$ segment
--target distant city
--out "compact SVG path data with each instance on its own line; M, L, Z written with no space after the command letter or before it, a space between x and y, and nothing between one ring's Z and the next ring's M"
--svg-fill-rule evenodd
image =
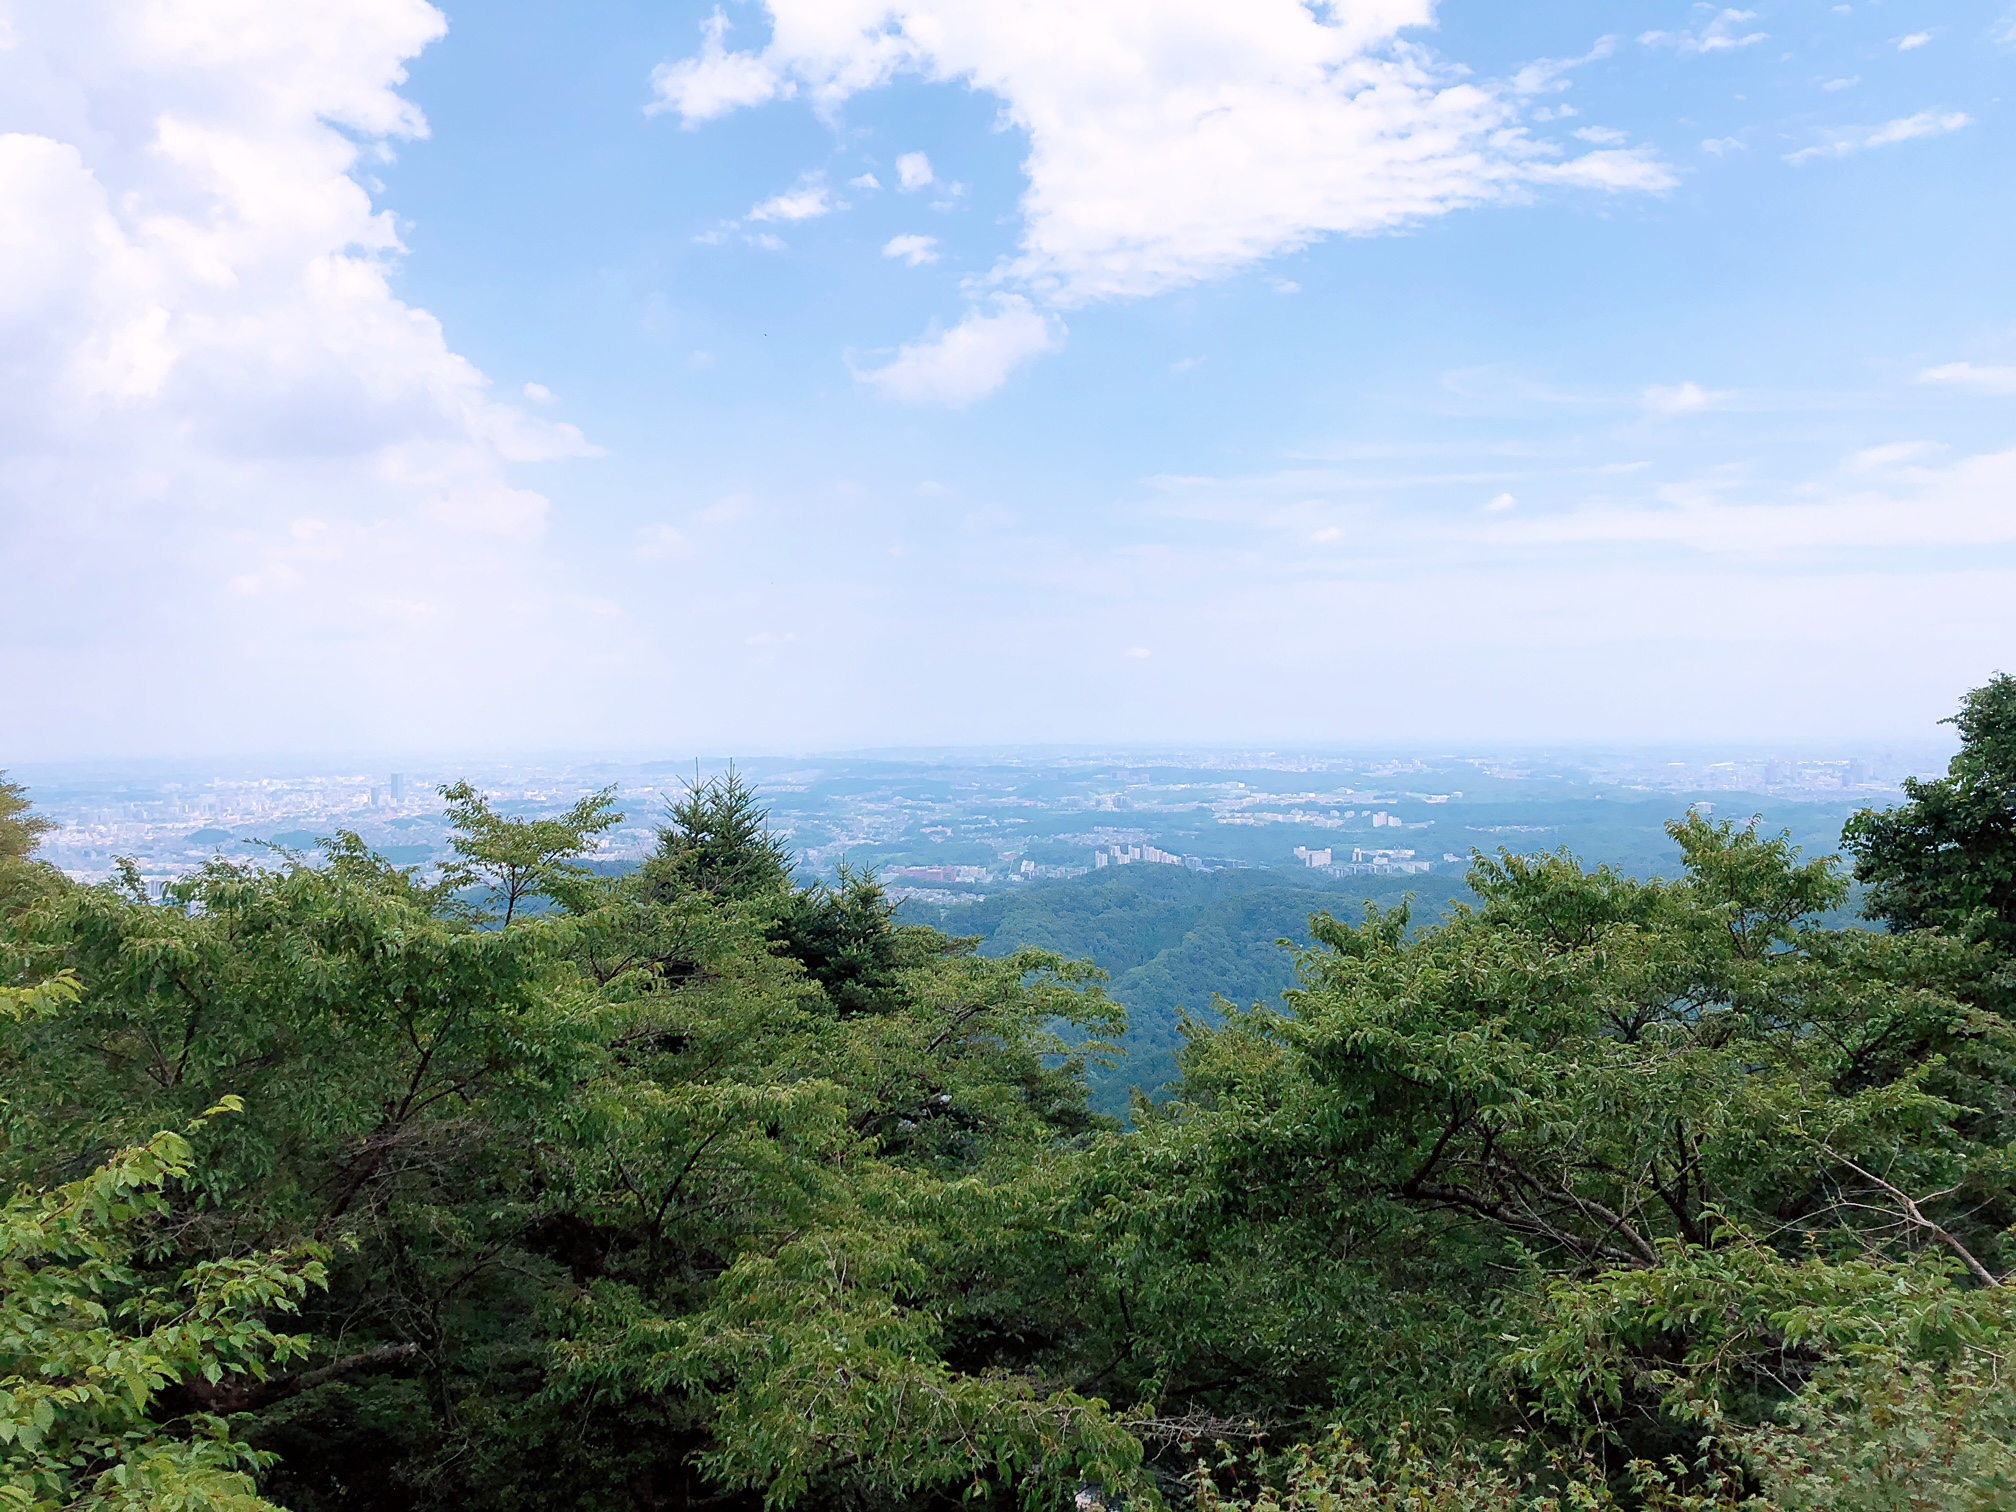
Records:
M1821 836L1854 808L1893 802L1905 775L1943 770L1943 752L1733 758L1588 752L1491 756L1182 752L931 751L743 761L738 768L757 787L808 876L835 879L841 867L874 870L895 897L942 904L1123 865L1172 866L1198 871L1285 867L1334 877L1397 876L1467 869L1473 848L1542 849L1568 843L1598 858L1628 841L1590 843L1631 802L1662 815L1694 806L1708 812L1782 809ZM395 863L429 869L448 852L439 785L467 775L507 814L544 814L613 785L627 820L608 836L598 859L613 866L636 862L655 844L668 804L725 762L627 762L413 764L374 772L186 764L24 766L13 773L57 828L43 854L78 880L105 880L125 857L155 887L217 857L275 864L342 829L354 831Z

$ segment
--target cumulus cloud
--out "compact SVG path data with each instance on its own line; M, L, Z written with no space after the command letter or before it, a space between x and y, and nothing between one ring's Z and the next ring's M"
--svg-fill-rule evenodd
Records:
M904 260L911 268L938 261L937 239L931 236L904 234L891 238L882 249L883 256Z
M935 174L926 154L920 151L903 154L897 160L897 168L900 186L904 191L914 192L935 183Z
M1981 366L1963 361L1923 369L1917 376L1919 382L1954 386L1986 394L2016 396L2016 366Z
M1819 159L1845 157L1859 151L1953 132L1971 124L1971 117L1961 112L1944 113L1928 110L1909 117L1898 118L1874 129L1863 128L1837 133L1826 143L1805 148L1786 155L1785 161L1795 166Z
M442 15L422 0L353 0L336 7L266 0L75 0L60 6L16 6L0 61L0 553L66 565L49 579L93 594L72 607L113 634L128 615L163 636L225 602L256 602L275 618L245 655L326 654L456 618L544 525L547 500L511 483L510 464L590 452L580 433L496 400L484 375L451 349L437 320L394 296L388 277L401 249L395 224L352 175L364 150L426 133L422 114L398 93L406 61L444 32ZM9 633L0 678L27 687L52 664L22 661L24 637ZM0 610L0 628L49 609L20 594Z
M1062 347L1065 332L1060 321L1037 310L1025 297L1005 294L994 301L991 313L975 310L960 323L931 340L902 347L890 364L856 375L891 398L910 403L963 407L999 389L1017 367L1036 357Z
M1442 64L1406 34L1432 20L1432 0L1358 0L1317 8L1292 0L1173 0L1150 11L1115 0L1031 0L1016 6L961 0L767 0L773 37L759 53L725 49L722 24L711 23L700 53L656 74L656 102L692 125L740 105L802 93L823 111L905 74L970 85L1000 98L1005 119L1029 137L1020 250L998 273L1061 308L1101 298L1146 296L1222 274L1329 235L1385 232L1463 207L1517 198L1541 184L1636 192L1669 188L1674 180L1649 150L1595 152L1563 163L1521 125L1522 93L1558 89L1565 64L1535 65L1519 88L1489 88Z
M660 65L651 76L655 99L645 108L650 115L676 110L687 129L734 110L792 93L794 88L759 56L745 52L729 53L723 43L731 24L718 6L703 27L704 40L701 52L693 58Z
M1915 50L1929 43L1932 39L1932 32L1916 32L1900 38L1896 44L1899 51L1908 51Z

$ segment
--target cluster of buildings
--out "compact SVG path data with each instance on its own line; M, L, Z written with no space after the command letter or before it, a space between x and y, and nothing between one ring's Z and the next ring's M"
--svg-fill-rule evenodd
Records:
M986 867L963 865L936 865L932 866L911 866L891 868L885 875L891 879L909 882L961 883L978 883L990 880L990 871Z
M1094 867L1121 866L1139 863L1182 866L1194 871L1207 870L1207 864L1202 858L1171 853L1150 845L1115 845L1094 852Z
M1336 877L1406 875L1425 873L1432 869L1433 861L1417 859L1417 853L1410 849L1375 849L1353 848L1348 862L1337 862L1332 848L1316 849L1298 846L1293 853L1306 866ZM1445 855L1445 861L1460 860L1452 855Z

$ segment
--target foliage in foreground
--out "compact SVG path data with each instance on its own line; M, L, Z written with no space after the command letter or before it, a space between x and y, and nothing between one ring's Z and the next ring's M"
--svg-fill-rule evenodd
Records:
M189 1138L208 1120L198 1120L184 1133L165 1131L117 1155L88 1175L47 1192L21 1191L0 1208L0 1503L27 1512L79 1507L251 1512L271 1508L257 1493L255 1474L270 1459L244 1440L240 1425L198 1405L234 1377L266 1381L270 1368L307 1354L308 1341L271 1330L269 1317L295 1311L307 1290L325 1279L319 1250L203 1261L164 1281L145 1277L135 1256L145 1230L171 1211L162 1189L188 1175L196 1158ZM0 1006L29 1011L41 1006L24 992ZM229 1098L208 1116L241 1111Z
M2002 886L2016 703L2005 678L1970 700L1953 776L1849 832L1884 931L1827 927L1847 894L1841 872L1745 825L1676 822L1685 875L1650 883L1555 856L1478 858L1470 904L1432 922L1374 908L1359 924L1318 916L1288 1011L1244 1010L1187 1030L1180 1095L1121 1128L1087 1110L1083 1067L1122 1023L1090 969L1039 951L982 959L969 942L898 924L872 878L800 889L752 794L730 774L675 806L649 864L615 880L580 864L615 813L603 794L556 820L512 820L456 787L457 869L427 884L338 835L320 862L208 869L168 888L72 886L35 866L19 802L2 814L5 1128L9 1490L18 1506L538 1509L1197 1505L1201 1512L1601 1512L1979 1512L2016 1503L2015 1289L2016 1045ZM246 1111L175 1136L241 1095Z

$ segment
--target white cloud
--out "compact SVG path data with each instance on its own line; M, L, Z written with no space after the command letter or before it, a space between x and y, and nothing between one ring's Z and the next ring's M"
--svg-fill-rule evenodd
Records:
M1933 38L1933 34L1929 32L1917 32L1902 37L1896 44L1899 51L1909 51L1917 49L1929 43Z
M675 526L661 523L642 527L637 533L636 555L641 559L649 561L674 560L690 556L695 548L691 539Z
M1741 49L1766 41L1769 34L1762 31L1746 31L1745 26L1757 19L1757 12L1724 8L1697 31L1648 31L1639 37L1640 44L1658 47L1671 47L1683 55L1705 55Z
M937 238L913 234L903 234L891 238L882 248L883 257L903 259L911 268L938 261Z
M1592 62L1608 58L1614 54L1616 39L1610 35L1599 39L1585 55L1569 59L1540 59L1524 66L1514 74L1510 84L1516 94L1526 95L1563 91L1571 87L1566 75L1573 70Z
M1748 150L1746 144L1736 137L1721 138L1704 140L1701 145L1704 151L1717 156L1722 156L1735 152Z
M658 101L692 123L733 107L800 91L824 111L906 73L981 89L1002 100L1004 119L1029 137L1020 253L998 271L1061 307L1101 298L1148 295L1216 276L1332 234L1377 234L1471 205L1518 199L1540 184L1635 192L1669 189L1675 180L1649 151L1552 161L1553 148L1526 135L1518 90L1475 83L1404 35L1432 21L1432 0L1366 0L1316 8L1295 0L1169 0L1150 9L1116 0L1027 0L1015 6L965 0L766 0L774 35L760 53L726 53L715 28L698 56L658 72ZM1527 83L1552 88L1563 65L1547 63Z
M1559 164L1534 164L1525 171L1532 181L1615 191L1637 191L1660 194L1676 184L1675 176L1652 148L1641 147L1628 149L1602 149L1586 153Z
M2016 366L1981 366L1962 361L1924 369L1917 376L1919 382L1949 385L1994 395L2016 395Z
M1593 125L1577 129L1572 133L1577 139L1598 145L1613 146L1621 144L1628 140L1628 133L1618 129Z
M718 6L703 26L704 39L701 53L693 58L660 65L651 76L656 99L646 107L648 114L676 111L688 129L738 108L756 105L793 92L793 86L777 74L760 56L744 52L728 53L722 45L730 24Z
M1879 473L1891 470L1902 464L1921 460L1938 454L1945 449L1937 443L1921 441L1891 443L1859 450L1849 458L1847 465L1850 471L1862 473Z
M1490 500L1485 506L1486 511L1500 513L1510 511L1517 507L1518 499L1512 494L1507 492L1499 494Z
M520 601L528 625L547 596L525 553L550 512L545 498L511 483L511 464L591 452L580 433L497 400L485 376L449 347L438 321L392 292L398 230L353 175L363 153L427 130L419 110L398 94L406 61L443 33L442 15L422 0L354 0L328 7L263 0L74 0L13 8L11 45L0 50L0 558L70 563L46 591L18 592L0 607L0 679L28 703L63 686L71 703L121 707L119 695L74 681L23 627L63 617L72 648L145 630L157 642L203 633L215 668L298 658L279 684L248 677L232 698L291 697L421 631L444 633L485 598ZM256 607L257 631L222 628Z
M1650 386L1641 393L1641 405L1649 414L1670 417L1700 412L1715 407L1727 398L1728 394L1704 390L1696 383L1689 381L1676 386Z
M920 151L903 154L896 160L900 187L907 192L914 192L935 183L935 175L927 155Z
M1869 136L1863 145L1873 147L1892 144L1956 131L1971 123L1971 118L1964 113L1941 113L1926 111L1913 116L1892 121Z
M760 222L796 222L822 217L841 207L833 200L822 173L810 172L803 175L794 186L759 203L750 210L747 219Z
M2016 544L2016 514L2007 503L2016 490L2016 451L1971 456L1943 469L1905 465L1927 452L1921 443L1864 452L1848 459L1847 471L1873 479L1846 489L1814 483L1801 490L1807 497L1791 502L1744 502L1715 480L1676 484L1660 489L1658 507L1596 507L1566 515L1510 522L1504 528L1526 542L1669 543L1702 552L1788 555L1810 564L1814 551L1857 551Z
M878 190L882 187L878 178L871 172L864 173L848 181L851 187L866 190Z
M933 339L901 348L896 358L885 366L856 374L889 397L911 403L933 403L959 409L998 390L1019 365L1063 345L1064 328L1056 318L1039 312L1023 296L997 296L992 314L974 310L962 322Z
M1859 76L1850 76L1831 79L1822 83L1820 87L1826 92L1838 92L1858 86L1861 81Z
M1950 133L1971 124L1971 117L1961 112L1945 113L1926 111L1909 117L1899 118L1872 130L1859 128L1836 136L1825 144L1805 148L1786 155L1785 161L1796 166L1818 159L1845 157L1857 151Z
M544 385L534 382L527 382L523 388L524 396L530 401L543 404L552 402L554 396L551 390Z

